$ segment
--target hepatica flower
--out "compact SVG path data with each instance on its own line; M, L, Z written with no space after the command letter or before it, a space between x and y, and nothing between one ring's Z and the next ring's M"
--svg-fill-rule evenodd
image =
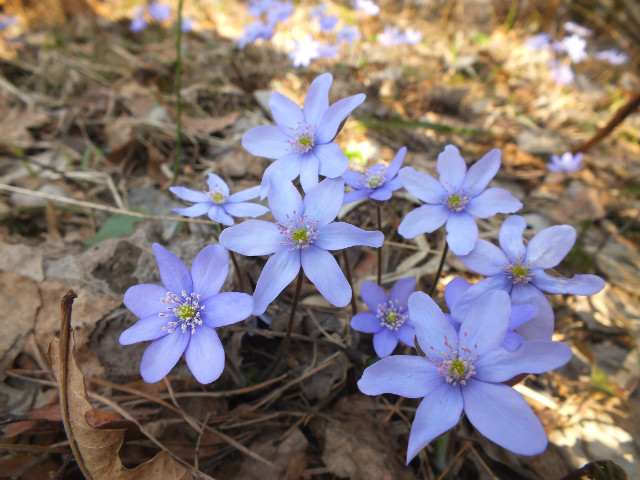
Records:
M294 279L301 269L322 295L333 305L339 307L347 305L351 298L351 289L335 259L327 250L337 250L357 245L381 247L384 237L380 231L369 232L343 222L333 222L342 204L344 185L341 179L326 179L309 191L303 200L291 182L285 181L273 185L269 194L269 206L277 223L257 220L248 220L238 225L225 229L220 236L220 243L228 249L241 254L250 256L274 254L266 263L258 280L254 294L254 315L262 314L279 293Z
M535 455L543 452L547 444L547 438L544 428L524 399L518 392L503 383L522 373L541 373L565 364L571 358L571 349L560 342L544 341L525 342L512 353L501 348L509 322L511 301L505 291L486 292L463 319L458 333L431 298L421 292L414 292L408 300L409 313L416 332L418 342L427 357L402 355L385 357L366 369L358 384L361 391L368 395L391 393L410 398L424 398L416 411L410 434L407 455L407 464L431 441L456 425L463 411L477 430L488 439L509 450L522 455Z
M582 164L583 154L581 153L572 154L571 152L564 152L561 157L553 153L551 156L551 161L547 163L547 167L550 171L571 173L580 170L583 166Z
M229 260L227 251L221 245L211 245L204 248L195 258L190 272L180 259L155 242L153 246L163 285L144 284L132 286L124 293L124 306L141 319L121 334L119 340L123 346L143 341L152 341L143 354L140 368L142 377L146 382L154 383L166 376L184 353L187 364L196 379L203 384L215 381L223 373L225 360L224 349L215 329L248 318L253 308L253 301L250 295L233 292L219 292L227 277Z
M170 7L160 2L153 2L146 6L137 8L134 12L130 27L130 31L136 33L144 30L147 26L146 13L154 20L158 22L163 22L169 19L171 15Z
M294 67L299 67L301 66L308 67L311 61L320 57L321 43L315 40L310 35L306 35L299 41L295 40L295 48L289 55L289 57L292 61Z
M535 317L537 310L533 305L527 304L523 304L519 305L512 302L511 307L511 313L504 341L501 346L509 351L513 351L523 343L526 339L517 330ZM456 277L448 283L445 289L445 301L451 313L445 315L451 322L458 332L464 316L465 310L459 306L464 303L465 294L472 285L462 277ZM528 338L528 340L533 340L537 338Z
M363 282L361 288L361 297L371 311L357 313L351 320L351 327L361 332L368 333L373 333L373 343L376 354L381 358L390 355L400 341L409 346L414 346L415 331L410 321L407 302L409 297L415 290L415 278L404 278L395 283L388 296L380 286L373 282L367 281Z
M268 207L255 203L245 201L259 197L259 186L244 190L231 195L226 182L216 174L209 173L207 181L209 191L201 192L183 187L176 186L170 187L170 191L180 198L187 201L197 202L190 207L173 209L176 213L189 217L196 217L206 214L212 220L227 226L235 224L232 217L255 217L260 216L268 212Z
M457 148L449 144L438 157L437 168L440 177L439 181L425 173L417 171L411 167L402 168L398 174L403 185L408 192L426 204L408 213L399 226L398 231L404 238L413 238L422 233L431 233L446 223L448 247L457 255L464 255L472 250L478 237L478 229L474 217L487 218L499 213L512 213L522 208L522 203L511 195L507 190L500 188L485 189L500 167L501 151L495 149L486 154L467 171L466 165Z
M607 61L612 65L616 66L628 63L629 61L629 56L623 52L621 52L615 49L611 49L596 53L595 58L599 60Z
M407 151L406 147L402 147L397 153L388 167L383 164L378 164L369 168L362 174L352 170L347 170L342 176L346 183L355 190L345 194L343 202L347 204L368 197L380 201L384 201L390 199L394 190L395 191L402 188L402 183L397 175Z
M342 99L329 106L328 94L332 81L332 74L326 73L316 78L309 87L302 109L292 101L278 92L274 92L269 102L275 122L277 126L261 126L252 128L243 136L242 143L245 149L254 155L274 159L274 163L267 168L263 177L261 196L265 196L269 190L269 183L272 173L291 181L299 176L302 187L305 192L318 183L318 174L331 178L340 177L346 170L349 164L348 159L334 140L342 123L354 109L364 101L365 95L359 94Z
M525 247L522 236L526 228L526 222L523 217L515 215L509 217L503 222L499 234L500 248L483 239L478 240L474 249L469 254L457 257L469 269L487 277L467 290L465 297L467 305L459 308L469 309L469 302L490 290L498 289L509 293L516 304L533 304L537 310L535 319L522 326L527 338L550 339L553 332L553 312L543 292L558 294L592 295L603 289L606 282L594 275L576 275L571 279L548 274L543 270L553 268L559 264L572 248L576 239L576 231L571 225L558 225L546 228L537 233Z

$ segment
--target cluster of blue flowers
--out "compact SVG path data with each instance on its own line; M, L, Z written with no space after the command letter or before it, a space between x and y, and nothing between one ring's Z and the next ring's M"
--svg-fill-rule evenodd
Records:
M146 5L138 7L134 10L129 28L131 32L136 33L140 32L146 29L150 19L159 23L167 22L171 17L171 10L169 6L161 2L154 1ZM186 33L193 30L193 20L188 17L182 17L181 30Z
M320 58L331 59L339 56L341 46L345 44L352 45L361 38L361 34L357 26L344 23L340 24L338 17L328 12L328 2L324 2L309 12L310 19L316 22L320 33L315 36L308 34L295 41L295 46L289 55L294 67L309 66L312 61ZM276 26L290 17L294 10L293 4L289 1L273 0L250 0L248 6L248 14L255 19L245 27L241 36L236 39L237 46L242 49L250 43L260 40L266 41L271 39L274 35ZM422 35L417 30L409 29L403 32L398 27L387 25L382 33L376 37L381 46L416 45L422 41ZM356 12L363 16L377 16L380 12L380 7L371 0L354 0L353 5Z
M578 64L587 59L589 55L586 50L587 45L586 38L593 36L593 31L574 22L569 21L564 23L564 30L568 33L562 39L552 41L550 36L546 33L540 33L530 38L527 42L528 47L535 50L547 50L556 54L549 62L549 66L553 80L557 83L566 85L572 82L575 77L571 64ZM596 60L606 61L613 65L621 65L629 62L628 55L615 49L610 49L594 53Z
M261 185L233 194L221 178L210 173L206 192L172 186L172 192L195 205L175 211L188 216L206 215L225 226L216 245L206 246L195 259L190 272L176 256L157 244L153 245L163 285L136 285L125 292L124 303L140 320L120 335L121 344L152 340L140 364L144 380L156 382L170 371L183 353L196 379L204 384L218 379L224 368L224 351L215 329L262 313L297 275L304 274L331 304L342 308L352 299L351 287L331 252L354 246L381 247L385 238L380 231L367 231L347 223L334 221L343 204L368 198L381 203L402 187L423 204L406 215L397 231L407 239L446 226L448 247L468 269L486 277L473 285L459 277L447 284L444 297L450 313L444 313L428 295L416 290L415 278L400 278L387 294L379 284L364 281L359 294L370 311L357 313L351 320L352 328L373 335L373 348L381 359L366 369L357 386L367 395L390 393L423 400L417 410L409 439L407 462L434 439L457 424L463 411L480 433L497 444L522 455L540 454L548 445L545 430L522 396L506 383L520 375L541 373L565 364L571 358L571 348L551 339L554 327L553 311L544 293L592 295L604 288L603 280L590 274L565 278L545 272L559 264L576 242L576 229L566 224L540 230L526 245L522 238L527 226L523 216L507 216L499 232L499 247L479 237L476 219L517 212L523 205L505 189L487 187L501 165L501 151L493 149L469 168L456 147L448 144L437 158L438 179L402 164L407 152L403 146L390 164L378 164L360 173L348 169L349 161L335 140L346 118L366 98L361 93L329 103L332 76L326 73L312 81L302 107L276 91L269 101L275 124L255 127L246 132L241 143L251 153L274 161L265 171ZM269 256L252 295L220 291L228 272L228 250L247 256ZM391 355L399 342L419 346L418 355ZM275 221L251 219L235 225L232 217L256 217L270 211ZM247 201L257 197L267 197L269 208ZM302 192L292 182L298 177Z

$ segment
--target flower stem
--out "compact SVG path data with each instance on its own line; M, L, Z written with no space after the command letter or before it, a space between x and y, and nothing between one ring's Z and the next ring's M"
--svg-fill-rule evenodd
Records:
M442 272L446 256L448 252L448 244L445 239L444 247L442 253L441 259L439 264L438 269L434 277L433 283L428 293L429 296L432 297L434 292L435 292L438 281Z
M352 291L351 302L352 317L357 314L357 305L356 301L355 294L353 287L350 264L347 253L346 249L342 250L345 265L346 277Z
M173 180L176 181L178 176L181 156L181 140L182 134L181 130L182 126L181 117L182 111L181 88L182 78L181 80L182 64L181 42L182 40L182 14L183 0L179 0L177 12L176 41L176 70L175 85L176 107L176 145L173 168Z
M238 287L239 291L244 293L245 292L244 281L236 258L233 251L229 251L230 256L233 264L236 276L238 283Z
M264 379L269 378L278 366L282 358L288 349L292 332L294 318L299 298L304 275L302 269L299 270L297 281L289 318L285 337L281 345L277 356L271 365L271 366L263 376Z
M382 244L377 250L378 267L377 274L377 282L381 287L382 267ZM377 222L377 227L380 232L382 230L381 219L381 209L380 205L376 202Z

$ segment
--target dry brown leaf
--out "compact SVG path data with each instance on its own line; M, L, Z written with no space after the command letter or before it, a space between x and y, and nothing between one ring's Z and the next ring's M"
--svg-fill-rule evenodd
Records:
M30 334L34 329L36 314L41 304L40 296L35 282L29 278L7 271L0 270L0 301L5 308L5 312L11 312L10 318L6 316L3 325L2 334L0 338L0 374L4 374L4 370L11 366L15 358L23 349Z
M73 331L70 331L66 372L67 396L69 425L71 432L67 431L70 443L76 446L73 450L78 452L80 458L76 458L81 469L92 480L155 480L159 479L176 480L186 480L194 478L189 471L165 452L158 453L155 457L133 469L127 469L123 466L118 453L124 441L124 430L100 429L94 428L87 422L85 415L94 408L88 401L83 375L77 361ZM61 402L63 402L64 356L61 351L61 340L56 338L50 343L48 353L51 368L61 388ZM60 336L64 338L63 331Z
M215 117L199 118L183 115L182 122L185 127L195 130L200 133L207 135L218 132L234 124L240 115L240 112L232 112L222 116Z

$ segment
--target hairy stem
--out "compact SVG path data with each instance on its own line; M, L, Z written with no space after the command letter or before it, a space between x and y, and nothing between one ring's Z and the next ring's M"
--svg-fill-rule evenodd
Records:
M294 318L299 298L304 275L302 269L299 270L298 276L293 300L287 327L286 335L280 347L280 349L276 358L271 365L271 366L264 375L263 378L269 378L274 371L275 371L284 355L288 349L292 332Z
M442 272L446 256L448 252L448 244L445 239L444 247L442 253L441 259L439 264L438 269L434 277L433 283L428 293L431 298L436 289L438 281Z
M350 264L347 253L347 249L343 249L343 257L345 265L346 278L351 288L352 294L351 298L351 302L352 316L355 316L357 313L357 305L356 301L355 294L353 287Z
M245 293L245 289L243 277L239 267L239 265L233 251L229 251L230 257L234 266L237 282L238 280L238 288L240 292Z
M377 250L378 269L377 270L377 281L378 285L382 286L382 244ZM379 231L382 231L381 216L381 209L380 205L376 202L377 222L377 227Z
M179 0L177 14L178 14L176 30L176 70L175 85L176 107L176 145L173 168L173 177L174 183L177 179L179 174L179 169L181 156L182 124L181 118L182 110L181 89L182 77L181 79L182 67L182 51L181 47L182 35L182 14L183 0Z

